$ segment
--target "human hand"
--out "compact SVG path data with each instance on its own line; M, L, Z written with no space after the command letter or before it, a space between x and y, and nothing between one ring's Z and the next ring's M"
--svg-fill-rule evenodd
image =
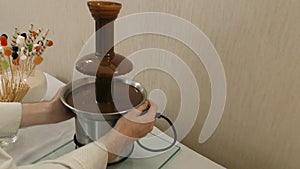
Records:
M57 92L55 96L48 102L49 106L49 109L48 114L50 121L48 122L53 123L55 123L64 121L69 119L75 116L73 112L62 103L60 99L60 95L62 90L62 86Z
M116 131L125 136L129 137L133 139L137 139L143 137L152 131L154 125L156 112L157 112L157 106L156 104L152 102L147 100L144 104L137 108L130 111L125 115L123 117L119 119L114 128ZM149 107L147 114L141 115L142 112L148 108Z
M100 142L105 145L108 151L108 157L109 161L113 160L117 155L125 156L129 154L122 154L122 150L127 146L131 144L131 143L139 138L143 137L152 131L154 125L156 112L157 112L157 105L152 102L147 100L145 103L138 108L130 111L125 115L121 118L118 121L112 130L98 140ZM147 113L143 115L140 114L147 108L150 107Z
M28 103L26 103L22 104L22 116L20 124L20 127L26 127L36 125L48 124L52 123L56 123L67 120L73 117L75 115L68 108L64 106L62 102L60 100L60 93L62 88L58 90L58 91L54 98L50 101L46 102Z

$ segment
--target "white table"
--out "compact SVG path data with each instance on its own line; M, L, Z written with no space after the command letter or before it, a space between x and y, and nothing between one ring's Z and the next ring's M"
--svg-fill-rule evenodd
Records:
M45 155L63 145L68 141L72 139L75 132L74 127L74 119L72 119L67 121L56 124L38 126L30 127L24 129L20 129L18 133L18 138L17 142L4 149L15 159L15 160L18 165L22 165L29 164L35 161L41 157ZM181 148L180 152L179 152L163 168L170 169L194 168L201 169L221 169L225 168L218 164L199 154L180 143L176 144ZM48 86L46 95L44 100L50 100L55 94L59 87L63 86L64 84L49 74L45 73L47 80ZM157 128L152 132L155 134L159 134L160 132Z

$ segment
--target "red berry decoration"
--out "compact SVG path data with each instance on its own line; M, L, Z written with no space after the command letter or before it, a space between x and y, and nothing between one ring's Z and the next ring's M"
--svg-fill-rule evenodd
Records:
M37 52L41 50L41 46L39 45L35 47L35 49Z
M2 45L3 46L7 46L7 37L3 35L0 37L1 46Z
M8 38L9 37L5 34L2 34L1 36L5 36L6 38L7 40Z
M47 46L51 47L52 45L53 47L53 41L51 40L47 40Z
M33 33L31 33L34 38L36 38L37 34L37 32L33 31L31 32Z

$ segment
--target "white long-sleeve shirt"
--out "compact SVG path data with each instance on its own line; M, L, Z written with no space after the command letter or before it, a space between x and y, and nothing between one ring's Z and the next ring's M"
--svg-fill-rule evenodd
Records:
M106 168L108 158L108 154L105 148L105 146L98 142L94 142L87 145L69 153L55 160L45 161L31 165L25 166L16 166L11 156L8 155L4 150L0 148L0 169L54 169L52 168L59 169L102 169ZM21 118L22 114L22 105L19 103L0 103L0 138L10 137L16 134L20 125Z

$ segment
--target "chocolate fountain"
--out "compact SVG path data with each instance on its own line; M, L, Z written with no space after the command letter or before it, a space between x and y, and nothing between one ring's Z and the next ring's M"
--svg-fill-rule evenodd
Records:
M75 121L76 133L74 137L74 141L78 147L83 146L98 139L107 133L116 123L118 119L132 109L140 106L146 101L147 95L146 91L139 83L126 79L118 77L131 71L133 67L132 63L123 56L114 52L114 21L117 17L121 8L121 4L113 2L89 1L88 6L92 15L96 22L96 51L81 58L76 63L76 69L84 75L89 75L89 77L76 80L66 85L61 92L61 101L76 114ZM157 113L156 118L161 118L167 121L173 130L174 136L174 141L167 147L159 149L153 149L146 147L137 139L137 144L144 149L149 151L156 152L165 151L173 147L176 143L177 136L175 128L170 120L164 115ZM124 148L122 152L112 161L108 164L114 164L122 161L132 154L134 143ZM147 112L145 110L141 115Z
M114 52L114 21L117 17L121 8L121 4L113 2L91 1L87 3L91 13L96 23L96 52L85 56L79 59L76 64L76 69L83 74L92 76L90 77L80 79L66 85L62 92L61 98L62 102L76 114L75 122L76 126L76 133L74 137L74 140L77 146L83 146L99 138L109 131L115 124L119 118L133 108L139 107L141 105L146 101L147 95L146 91L139 83L126 79L118 78L117 76L126 74L132 70L132 63L123 56ZM111 163L117 162L125 158L133 151L133 144L124 149L124 152L113 161Z

